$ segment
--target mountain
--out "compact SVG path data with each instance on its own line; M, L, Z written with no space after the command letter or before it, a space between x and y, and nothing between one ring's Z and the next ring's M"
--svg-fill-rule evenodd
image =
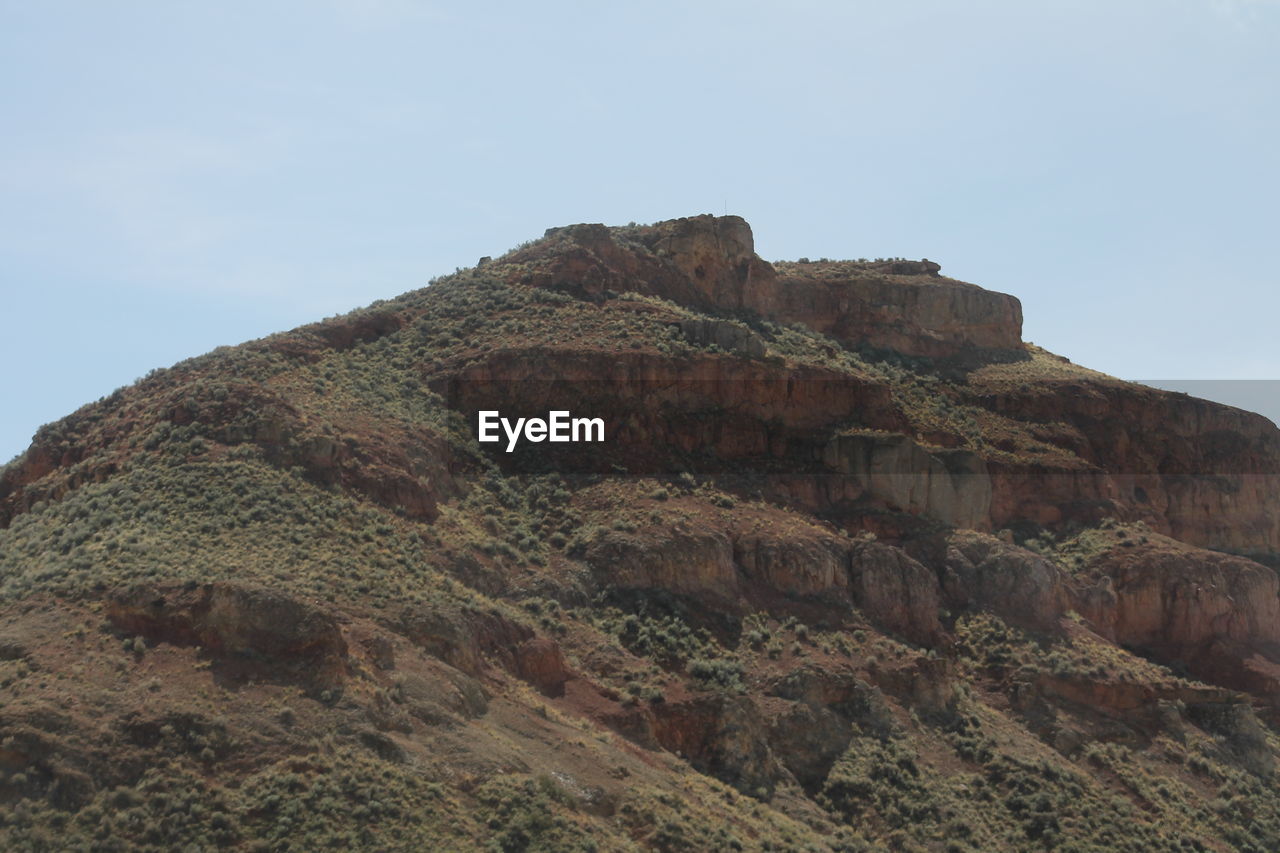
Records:
M741 218L700 216L641 226L573 225L388 302L165 368L46 427L0 477L0 841L7 850L1004 850L1280 850L1280 801L1273 774L1280 745L1280 431L1260 415L1111 378L1022 342L1018 299L945 277L930 260L764 262ZM537 430L480 442L482 412L514 423L560 411L601 423L599 441L537 441Z

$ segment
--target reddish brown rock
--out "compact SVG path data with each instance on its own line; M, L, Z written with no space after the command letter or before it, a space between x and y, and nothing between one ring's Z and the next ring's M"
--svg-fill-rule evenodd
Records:
M660 589L733 606L739 592L737 571L733 562L733 551L729 537L720 530L679 528L663 529L647 528L634 534L611 530L587 550L586 559L602 585L623 589Z
M537 266L529 280L538 285L566 288L587 294L631 290L657 295L687 306L720 311L746 310L782 323L802 323L854 347L867 346L932 357L945 357L976 349L1020 349L1021 307L1016 298L936 275L940 267L928 261L904 261L874 264L849 263L787 264L783 274L755 255L752 229L741 217L703 215L627 229L608 229L601 225L579 225L549 230L545 241L508 256L507 261Z
M808 790L814 790L825 781L830 770L851 741L853 730L849 720L831 709L802 702L775 701L763 703L768 725L768 740L771 750L801 786Z
M533 637L523 642L516 648L514 653L517 676L531 684L545 695L553 697L564 695L564 684L570 677L560 646L553 640L543 637Z
M804 788L811 789L823 781L852 738L854 723L864 732L884 736L894 727L892 713L879 690L865 682L850 665L825 662L810 662L764 685L763 691L768 698L761 705L769 724L770 748Z
M975 453L962 450L926 450L908 436L868 433L836 436L823 449L823 460L829 468L848 477L843 484L845 489L855 486L862 492L857 496L869 498L890 509L907 513L927 516L958 527L987 528L990 510L992 484L984 460Z
M851 552L850 584L856 606L876 625L920 643L930 643L936 640L941 630L938 614L941 602L937 578L934 573L900 549L874 542L855 544Z
M778 303L772 315L784 322L800 322L849 345L886 349L917 356L948 357L973 349L1020 350L1021 344L1022 307L1016 298L951 279L936 277L937 265L926 262L903 262L875 265L836 262L779 265Z
M755 582L785 594L798 596L827 595L847 596L849 581L847 568L849 543L844 539L812 529L800 530L792 528L785 535L748 530L735 533L733 537L733 558L748 582Z
M319 687L336 685L345 678L347 645L335 618L325 610L275 591L226 583L217 583L179 587L143 585L116 592L108 601L107 614L113 625L123 633L141 635L154 642L200 646L216 657L231 659L253 671L261 669Z
M1079 458L1079 464L1068 468L1004 462L992 465L991 523L996 529L1024 519L1052 526L1071 519L1090 523L1109 516L1145 521L1158 531L1202 547L1255 552L1280 550L1280 430L1263 416L1203 400L1099 376L992 389L973 398L982 406L1025 422L1067 425L1069 432L1055 431L1055 438Z
M1072 605L1070 580L1060 568L1035 553L974 531L956 531L947 538L942 588L949 607L955 611L985 610L996 614L1008 623L1042 631L1055 630L1061 617Z
M1136 712L1153 711L1161 701L1178 701L1188 705L1239 702L1245 697L1228 689L1188 685L1156 684L1110 680L1093 680L1040 673L1033 682L1039 690L1055 697L1086 706L1093 710L1117 717L1132 717Z
M1280 580L1273 569L1244 558L1196 548L1153 533L1137 536L1121 530L1110 546L1091 559L1087 571L1101 578L1076 590L1074 607L1094 630L1107 639L1213 684L1247 691L1276 708L1280 706Z
M1149 543L1133 543L1106 551L1090 567L1110 578L1111 600L1096 598L1081 603L1081 613L1100 634L1120 644L1151 650L1165 660L1176 660L1209 667L1215 645L1226 643L1252 648L1273 648L1280 642L1280 585L1275 570L1243 558L1182 545L1166 539L1153 537Z
M676 702L666 702L630 710L609 719L608 724L625 736L641 744L661 747L687 760L695 769L713 775L746 793L765 799L771 796L779 781L788 778L788 774L769 747L769 728L757 705L750 697L723 693L709 693Z
M440 381L437 389L474 424L474 413L482 409L502 411L505 417L544 416L549 409L598 412L604 419L605 459L639 473L673 473L691 453L708 465L748 458L775 458L802 452L810 458L814 447L826 442L829 428L854 419L878 429L904 428L905 422L893 405L890 389L882 383L855 379L846 373L811 367L793 367L721 355L706 354L678 360L652 353L626 352L606 356L565 347L496 351ZM574 445L562 461L568 471L591 463L591 445ZM545 444L537 449L540 457L561 451Z

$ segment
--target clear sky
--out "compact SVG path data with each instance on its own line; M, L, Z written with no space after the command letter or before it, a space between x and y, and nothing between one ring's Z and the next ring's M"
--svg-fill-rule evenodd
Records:
M428 0L256 0L252 2L0 0L0 463L23 450L36 428L162 365L389 297L566 223L650 221L705 212L741 214L753 224L762 257L924 256L943 263L944 273L1022 298L1026 338L1081 363L1130 379L1280 379L1276 207L1280 191L1280 3L1275 0L831 0L827 2L432 2Z

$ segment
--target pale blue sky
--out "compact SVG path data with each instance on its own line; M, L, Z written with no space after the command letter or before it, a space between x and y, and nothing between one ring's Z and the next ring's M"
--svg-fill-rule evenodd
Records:
M564 223L647 221L726 209L752 222L763 257L900 255L936 259L948 274L1021 297L1028 339L1097 369L1130 378L1280 379L1276 239L1280 108L1280 4L1266 0L754 2L482 3L369 0L290 2L92 2L0 0L0 363L0 462L23 450L35 428L144 374L148 369L392 296Z

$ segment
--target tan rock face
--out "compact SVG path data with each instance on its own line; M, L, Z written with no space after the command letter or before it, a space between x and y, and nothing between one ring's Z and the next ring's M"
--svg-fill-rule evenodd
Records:
M960 450L926 451L909 436L869 435L837 436L823 450L823 460L829 468L848 476L872 497L897 510L930 517L958 527L987 528L991 501L991 483L986 464L976 453Z
M767 598L773 608L801 607L841 620L855 607L877 626L919 643L932 644L940 635L939 611L944 601L936 571L895 546L837 536L816 525L796 524L797 517L777 510L772 516L742 516L719 523L708 520L698 527L654 525L633 532L607 531L586 549L585 556L600 588L661 591L696 599L716 612L741 615L758 608L756 602ZM983 565L983 570L971 569L968 579L974 590L962 594L996 602L1001 590L1023 588L1022 600L1044 597L1035 606L1055 616L1061 612L1061 592L1050 573L1047 580L1029 569L1018 578L993 580L981 573L998 574L1003 565ZM1008 545L1023 560L1035 555ZM1048 567L1035 557L1035 568ZM1019 560L1011 557L1006 563L1013 566Z
M751 308L758 310L774 298L776 291L776 276L771 265L755 256L753 232L746 221L736 216L715 217L700 216L660 222L640 236L640 240L659 258L668 262L688 280L703 304L728 308Z

